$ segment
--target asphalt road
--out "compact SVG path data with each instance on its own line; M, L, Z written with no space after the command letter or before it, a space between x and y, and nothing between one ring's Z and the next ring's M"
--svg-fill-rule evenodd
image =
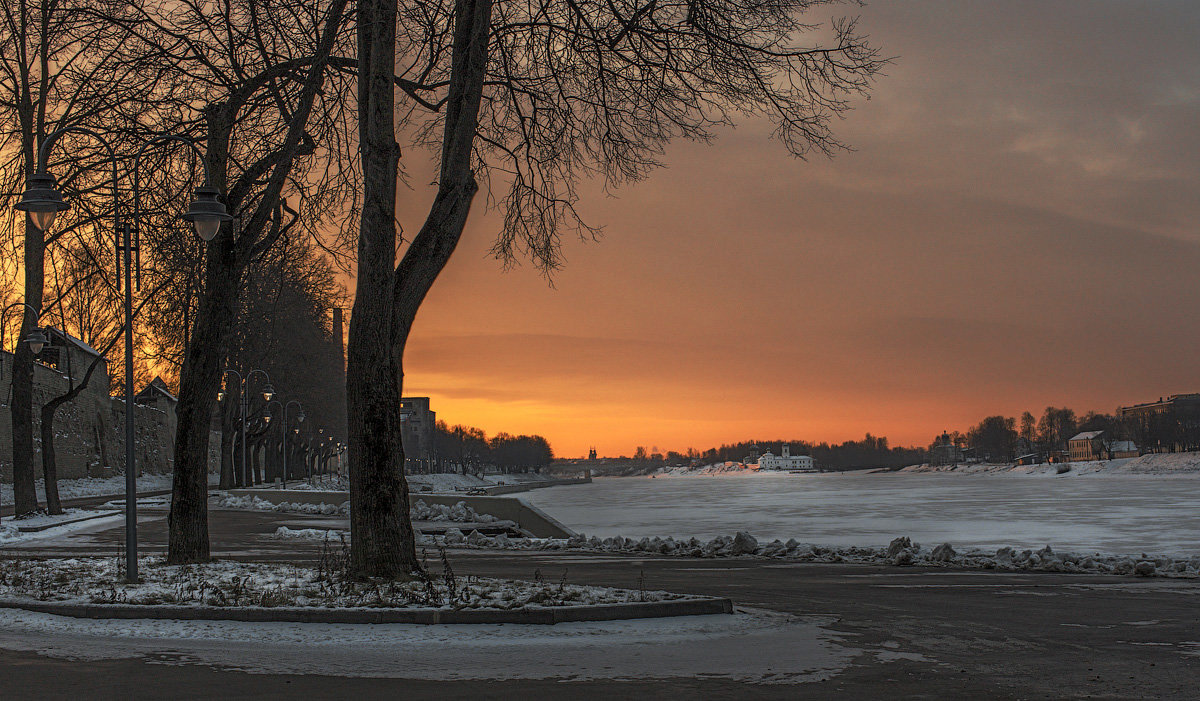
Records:
M827 680L789 686L737 683L716 679L678 679L590 682L550 680L479 682L251 674L170 660L139 658L71 662L24 652L0 651L3 672L0 695L9 698L306 698L559 698L582 699L645 698L880 698L989 699L1026 698L1192 699L1200 697L1200 584L1195 581L1050 574L1009 574L870 566L798 564L753 560L710 560L488 551L450 551L450 560L457 573L530 579L536 570L554 582L566 571L567 582L637 588L641 579L647 588L731 597L738 605L830 618L829 628L862 653L847 669ZM280 524L295 528L339 524L337 519L216 511L211 521L215 555L230 558L308 560L316 555L316 544L267 539ZM123 531L117 522L20 549L26 555L60 555L114 551ZM165 538L165 514L146 511L141 522L142 540L148 552L161 551Z

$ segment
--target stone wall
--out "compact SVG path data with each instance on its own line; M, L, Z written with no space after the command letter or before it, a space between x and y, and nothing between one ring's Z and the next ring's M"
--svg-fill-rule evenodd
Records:
M60 407L55 418L55 443L58 477L62 479L108 476L124 472L125 434L125 404L123 398L110 398L107 373L98 368L87 388L75 400ZM173 409L135 405L135 432L137 468L139 474L170 472L173 468L173 446L175 427ZM47 401L68 391L71 379L52 367L35 363L33 396L35 463L36 476L41 477L40 449L41 445L40 408ZM12 354L0 351L0 476L0 481L12 482L11 388ZM210 438L209 471L219 471L220 433L214 431ZM83 371L75 372L81 378Z

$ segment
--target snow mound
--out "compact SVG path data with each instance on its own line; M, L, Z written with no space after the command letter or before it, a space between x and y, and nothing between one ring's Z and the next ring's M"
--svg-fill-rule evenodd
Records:
M610 553L651 554L707 558L742 557L757 557L801 562L875 564L1011 571L1029 571L1195 578L1200 576L1200 555L1187 558L1093 554L1089 555L1054 551L1049 545L1037 551L1003 547L993 552L979 549L956 551L949 542L928 549L906 537L895 538L887 547L825 546L789 540L759 544L750 534L739 532L734 537L720 536L706 542L693 538L686 540L654 537L635 540L619 536L606 538L588 537L581 534L568 539L510 538L490 538L473 530L465 539L466 546L518 550L579 550ZM434 543L461 546L460 535L452 537L434 536Z
M257 496L240 496L221 494L212 502L215 507L228 509L262 511L316 515L337 515L349 517L349 501L336 505L326 503L272 502ZM461 500L453 505L435 504L426 504L423 500L419 500L411 506L411 519L418 521L443 521L465 523L494 523L501 520L492 515L478 512Z
M177 566L167 565L161 557L139 559L140 583L123 584L118 559L108 557L0 561L0 597L73 603L271 608L275 607L492 609L503 610L692 599L696 597L659 591L635 590L568 584L565 577L550 583L537 574L532 582L470 576L459 579L452 570L415 577L410 581L381 583L355 580L333 566L308 567L287 563L219 562Z

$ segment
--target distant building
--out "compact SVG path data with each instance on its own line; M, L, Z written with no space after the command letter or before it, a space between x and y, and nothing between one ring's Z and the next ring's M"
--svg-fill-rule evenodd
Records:
M426 397L406 397L401 399L402 442L406 460L418 459L427 460L435 457L434 441L436 413L430 409L430 399Z
M1165 398L1161 398L1156 402L1143 403L1119 408L1118 413L1121 418L1144 418L1174 412L1193 412L1200 411L1200 393L1183 394L1171 395Z
M162 420L167 434L174 437L177 429L177 422L176 407L179 401L177 397L171 393L166 383L157 375L152 381L134 396L135 404L156 409L162 412Z
M1134 457L1139 455L1138 447L1132 441L1124 440L1112 440L1105 431L1090 431L1078 433L1068 441L1068 449L1070 461L1075 462Z
M1157 401L1118 408L1119 416L1134 433L1142 449L1148 452L1171 452L1200 450L1200 393L1170 395Z
M81 383L93 361L97 362L97 366L93 373L93 380L89 382L89 388L95 387L94 391L108 393L108 369L106 359L95 349L83 341L56 328L47 326L44 330L47 334L49 342L35 358L36 362L58 371L72 383Z
M948 432L944 432L935 442L930 452L930 464L936 466L956 465L963 461L964 457L961 449L954 441Z
M1101 439L1102 431L1080 432L1068 441L1068 450L1071 462L1099 460L1102 448Z
M784 444L781 450L783 455L775 456L769 451L758 457L758 465L760 470L801 471L815 471L815 463L812 457L807 455L790 455L790 445Z
M178 402L178 398L171 393L165 382L157 375L151 382L135 395L135 403L142 405L154 406L164 410L173 409Z

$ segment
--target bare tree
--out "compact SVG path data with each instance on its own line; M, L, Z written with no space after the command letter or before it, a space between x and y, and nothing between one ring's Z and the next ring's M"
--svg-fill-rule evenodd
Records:
M417 567L408 515L398 416L406 341L422 301L455 250L481 181L505 216L492 251L505 263L525 254L546 272L559 266L562 233L597 234L576 215L577 181L598 176L612 186L647 176L671 138L710 139L715 127L733 123L738 114L773 120L775 137L794 155L835 152L843 147L830 130L831 119L849 108L849 97L866 91L885 63L848 18L824 27L804 21L805 12L839 0L588 0L515 2L492 0L367 0L358 4L359 57L340 63L359 75L360 141L365 189L360 229L358 283L348 351L348 385L353 565L363 575L402 576ZM394 190L400 153L390 108L397 88L405 97L398 109L401 131L440 155L437 194L423 225L395 264ZM399 68L392 74L396 12L400 14ZM828 39L825 45L805 45L816 37Z
M354 173L339 166L348 114L343 77L329 70L327 60L344 36L346 0L292 4L242 0L196 0L185 3L156 2L143 5L133 20L116 22L137 49L123 56L129 64L165 73L162 102L174 112L161 120L162 129L189 135L205 145L207 168L212 184L225 194L227 208L240 219L237 227L226 225L203 250L203 262L192 268L197 274L182 293L190 330L181 353L173 493L169 524L168 561L177 563L208 559L207 498L207 460L210 419L237 310L240 284L246 271L282 237L303 232L314 235L343 197ZM152 192L161 193L147 208L167 212L179 173L178 166L150 174ZM156 248L164 248L147 226L147 235Z
M127 134L139 120L137 97L146 93L155 79L153 71L136 74L115 60L121 41L113 25L98 20L91 11L97 8L117 18L128 17L130 4L111 0L38 0L0 4L0 129L0 208L10 212L28 177L37 170L37 149L52 130L65 127L94 125L103 121L110 129ZM0 218L0 235L11 249L23 248L23 301L35 309L43 308L47 249L80 230L95 234L103 212L84 200L59 219L53 232L43 232L27 219ZM18 344L14 359L12 387L13 476L16 513L34 512L38 504L34 487L32 386L35 361L25 344ZM108 156L93 143L68 139L70 157L53 164L63 177L62 188L82 195L109 187L94 167ZM23 337L38 322L33 312L27 310L17 338Z

